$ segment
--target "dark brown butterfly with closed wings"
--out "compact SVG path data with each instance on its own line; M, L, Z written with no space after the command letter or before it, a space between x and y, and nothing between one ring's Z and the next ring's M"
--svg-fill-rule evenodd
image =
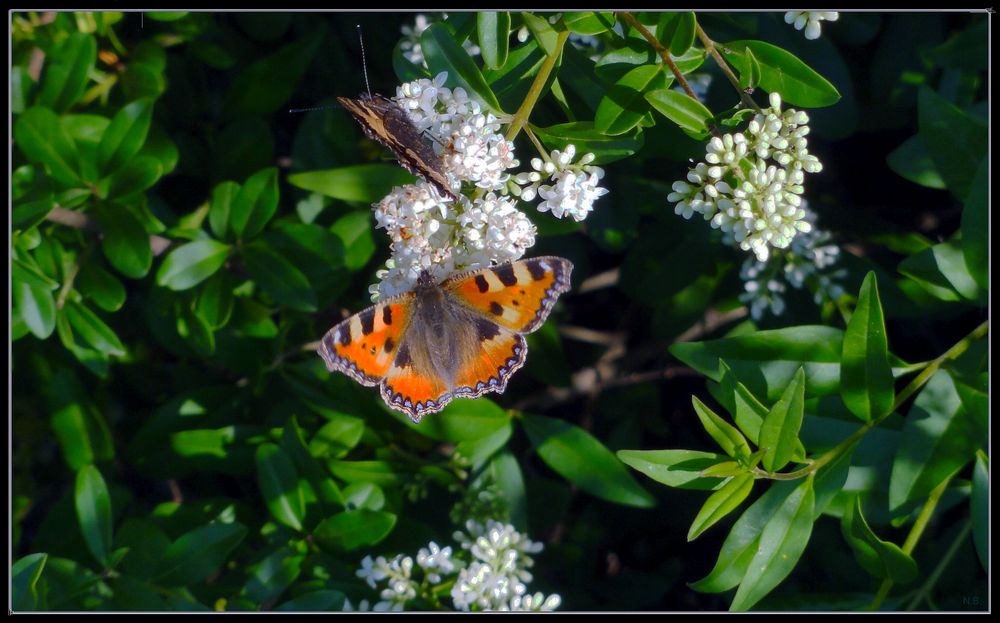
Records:
M406 112L393 101L383 96L362 93L358 99L337 96L337 101L354 117L369 138L376 141L393 152L402 166L411 173L421 177L434 187L442 195L457 201L457 196L451 189L447 176L441 168L441 158L436 154L430 142L416 127L409 118Z

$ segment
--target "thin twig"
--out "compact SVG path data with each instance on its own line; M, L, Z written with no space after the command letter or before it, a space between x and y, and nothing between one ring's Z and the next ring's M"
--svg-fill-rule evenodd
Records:
M678 83L689 97L700 102L700 98L698 98L677 65L673 60L670 54L649 30L643 25L628 11L616 13L618 16L623 18L634 29L657 51L666 66L670 69Z
M706 50L712 57L733 86L740 95L741 100L745 106L754 110L761 113L761 110L754 100L740 87L739 81L725 60L721 55L716 48L715 43L704 31L701 26L696 24L696 33Z

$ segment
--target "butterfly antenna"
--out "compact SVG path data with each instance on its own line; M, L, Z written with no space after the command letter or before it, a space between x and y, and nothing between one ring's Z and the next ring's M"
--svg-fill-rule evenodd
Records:
M356 27L358 32L360 46L361 50L363 70L366 86L367 91L369 96L371 96L371 91L367 71L365 50L363 40L361 25L357 23Z
M341 106L335 105L329 105L325 106L301 108L288 109L290 114L306 112L331 109L334 108L338 108Z

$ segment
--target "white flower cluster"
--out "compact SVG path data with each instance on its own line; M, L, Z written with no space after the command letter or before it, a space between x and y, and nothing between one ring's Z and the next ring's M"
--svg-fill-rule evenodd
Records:
M796 237L788 249L782 253L777 253L764 263L750 257L741 266L740 276L744 283L744 292L738 299L750 307L751 318L759 321L767 311L774 316L780 316L786 308L784 296L789 285L798 290L805 288L813 293L814 302L818 305L835 300L844 294L844 289L837 281L846 275L846 269L834 269L839 259L840 248L831 242L830 232L815 229ZM812 224L815 220L815 215L806 208L806 220Z
M675 212L687 219L699 212L714 227L731 234L742 250L753 252L759 261L767 261L771 248L786 249L798 233L811 231L811 224L804 219L806 213L802 206L804 174L822 171L822 163L807 150L808 114L790 108L782 113L780 96L774 92L770 96L771 107L755 115L744 133L728 134L710 139L705 160L688 171L687 180L674 182L668 201L676 203Z
M805 28L804 34L806 39L813 40L818 39L821 34L821 27L820 23L823 21L836 21L839 17L839 12L787 11L784 18L786 23L793 24L796 30L801 30Z
M541 212L549 211L558 219L568 215L578 222L584 220L592 209L594 201L608 192L605 188L597 186L604 174L603 168L589 165L595 159L592 153L585 154L576 164L571 163L576 153L575 145L569 144L564 151L553 150L545 162L540 158L533 158L530 163L534 171L519 173L514 179L515 183L524 186L519 192L522 199L528 201L540 196L543 200L536 208ZM542 172L547 175L552 184L541 184Z
M405 111L416 128L430 137L457 200L442 196L425 182L395 188L375 206L376 223L390 234L392 255L385 268L377 272L380 282L369 287L373 301L411 290L424 270L439 282L453 272L519 259L534 243L536 228L517 207L517 197L528 202L537 195L545 199L537 209L582 220L593 208L593 202L608 191L597 186L604 170L589 165L595 156L587 153L575 166L571 161L576 149L570 144L565 153L553 152L554 165L533 161L537 172L512 178L508 170L520 164L514 157L514 144L501 134L501 120L481 106L463 88L445 88L446 74L442 73L432 79L419 79L399 86L393 101ZM461 194L463 182L471 182L478 190L471 197ZM541 185L543 169L550 177L551 184ZM518 184L528 183L528 189L521 189Z
M452 547L441 548L433 542L420 550L415 558L398 555L391 560L381 557L366 556L355 574L375 590L384 583L379 600L370 608L375 611L401 611L410 602L419 597L436 602L434 587L443 583L457 571L451 591L454 610L552 611L559 606L561 599L558 595L528 594L526 585L533 579L528 570L534 563L528 554L540 552L543 545L531 541L509 524L488 520L486 526L471 520L466 523L467 534L456 530L454 537L471 557L467 565L452 556ZM358 610L368 610L367 600L361 600ZM414 569L419 569L422 577L419 582L414 576ZM344 609L354 609L348 601Z

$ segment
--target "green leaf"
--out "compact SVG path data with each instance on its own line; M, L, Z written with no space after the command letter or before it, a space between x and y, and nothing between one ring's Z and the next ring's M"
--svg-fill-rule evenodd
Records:
M48 557L47 553L38 553L25 556L16 561L11 568L11 608L14 612L31 611L38 609L38 596L37 583L43 571Z
M808 542L813 527L815 495L813 488L813 477L809 476L790 493L764 527L760 535L755 554L750 562L747 573L742 580L729 609L734 611L748 610L780 583L793 570Z
M735 458L741 462L747 462L751 453L750 447L740 431L728 423L701 402L696 396L692 396L692 403L699 419L705 429L728 456Z
M989 542L990 534L989 483L988 458L981 452L977 453L976 462L973 472L971 502L971 516L973 524L973 538L976 551L983 569L989 573Z
M986 291L980 289L975 279L969 270L960 240L952 239L912 255L901 262L898 267L899 271L917 281L923 289L940 300L951 302L964 299L984 303Z
M235 299L233 292L235 285L234 280L227 271L217 273L208 279L197 292L194 311L207 327L213 330L218 329L226 325L232 315Z
M64 311L71 327L86 342L105 355L124 356L126 349L112 329L84 304L73 301L67 301Z
M894 458L889 486L889 509L895 510L912 501L924 498L943 481L955 474L973 459L976 450L984 440L979 427L964 408L952 376L946 370L939 370L930 379L917 396L905 421L899 447Z
M638 484L625 468L603 444L583 429L561 420L535 415L525 415L520 421L539 455L549 467L588 493L615 503L643 508L655 505L655 499Z
M270 603L280 597L288 587L294 583L301 573L305 555L296 552L293 548L286 546L279 548L251 567L249 571L250 576L241 594L251 601L259 604Z
M645 98L652 106L656 110L675 123L682 129L701 135L708 135L708 123L713 117L711 111L698 101L682 93L669 89L661 89L646 93Z
M207 358L215 352L215 339L212 329L206 321L192 310L188 305L181 307L176 315L176 331L183 338L185 343L200 357Z
M330 469L334 476L346 482L369 481L385 488L400 484L400 477L390 463L377 460L365 460L353 461L335 460L328 462Z
M583 121L560 124L543 128L533 128L536 134L548 148L564 150L569 143L576 145L578 152L595 153L595 164L605 164L630 156L638 151L643 145L644 141L640 132L610 136L595 129L592 121Z
M472 401L465 400L452 402L438 414L417 424L413 424L406 415L400 414L413 429L436 440L455 443L482 438L509 426L511 419L510 414L488 399L482 398Z
M847 504L841 522L841 529L845 539L851 547L859 564L869 573L877 578L888 579L897 584L905 584L914 580L918 573L916 562L899 547L893 543L882 540L872 531L862 513L861 495L855 495L853 503Z
M85 465L77 472L75 488L75 505L78 522L86 544L96 560L103 565L107 566L112 540L112 520L111 499L105 482L99 470L92 465Z
M820 74L816 72L794 55L779 47L763 41L753 40L740 40L717 46L727 60L738 66L745 66L743 58L747 51L751 51L759 66L761 72L759 86L766 91L780 93L783 102L796 106L818 108L833 105L842 98L836 88Z
M364 267L371 257L375 250L375 243L372 233L371 210L349 212L340 218L330 227L330 231L338 237L342 243L345 250L344 264L349 270L356 271Z
M304 312L313 312L317 310L316 297L306 276L287 260L264 245L254 244L243 248L241 255L247 271L261 289L268 293L276 303Z
M299 426L296 417L291 416L282 433L281 446L293 461L297 472L303 475L307 480L323 506L324 510L329 511L336 507L342 507L344 503L343 495L339 488L319 463L305 443L305 434Z
M773 473L784 467L794 456L804 413L804 393L805 379L803 370L800 368L778 402L772 407L763 421L760 431L759 447L765 451L762 460L765 470Z
M213 240L199 240L182 245L175 249L166 257L157 273L157 284L175 291L180 291L189 289L208 278L221 268L228 258L231 249L229 245Z
M345 593L335 590L318 590L300 596L275 607L275 611L282 612L318 612L322 611L335 612L342 612L346 599Z
M290 184L302 189L340 200L369 204L377 202L390 192L393 187L413 183L416 178L405 170L398 166L385 164L366 164L325 170L291 174L286 178Z
M14 308L17 309L22 320L33 335L40 339L47 339L55 329L57 312L55 300L51 287L41 284L35 279L31 279L27 270L20 268L19 262L15 260L12 264L12 280L11 291Z
M613 12L564 12L562 16L563 24L572 32L576 34L594 36L612 30L616 21L615 16Z
M497 487L510 512L510 522L521 530L527 530L528 526L527 499L524 478L517 459L509 449L504 449L492 458L483 471L483 475Z
M611 135L620 135L636 127L644 116L649 112L649 104L645 98L645 93L668 87L670 80L665 76L662 65L642 65L631 70L609 88L599 104L594 121L595 127L598 131Z
M988 129L985 123L965 112L926 86L921 86L918 93L919 134L948 188L959 200L964 201L968 196L981 162L987 154L988 140Z
M344 500L344 505L347 510L352 510L363 508L375 511L381 510L385 502L385 495L381 488L373 483L367 482L357 482L349 485L343 490Z
M145 581L152 577L160 560L171 544L170 540L162 529L153 520L132 517L125 520L115 533L114 544L116 549L126 548L127 553L121 563L120 568L121 572L137 579Z
M109 198L121 202L135 198L133 196L151 187L158 181L162 174L162 165L157 158L150 156L137 156L126 163L109 176L101 180L97 186L97 193L100 198L105 199Z
M11 229L15 232L19 230L25 231L42 223L55 207L55 202L50 195L41 199L33 201L15 201L11 215Z
M962 249L967 269L981 290L988 290L989 272L988 262L989 258L989 175L988 158L984 158L980 163L979 168L973 180L963 208L961 220Z
M363 419L339 413L330 413L324 415L330 420L318 430L310 441L308 447L310 455L316 457L341 458L357 445L364 433L365 423Z
M30 162L42 164L53 179L65 186L72 186L80 183L80 165L77 147L64 127L61 119L48 108L34 107L19 116L14 126L14 138L16 146L22 151Z
M513 432L512 426L508 423L485 436L461 441L455 445L455 455L469 459L474 470L480 467L504 447L509 440Z
M260 171L249 177L242 186L232 202L229 215L229 223L238 239L247 239L255 237L262 231L277 209L278 201L277 169L271 167Z
M122 283L99 263L95 261L87 261L82 264L75 283L81 293L92 300L97 306L106 311L113 312L119 310L123 305L126 299L126 292Z
M840 361L842 351L843 331L835 328L822 326L800 326L783 329L760 331L748 334L701 342L678 343L670 347L670 352L680 360L717 382L721 378L719 360L724 358L739 379L757 396L762 396L767 400L777 400L800 367L804 367L806 378L806 394L809 398L835 393L839 389Z
M212 522L189 531L173 542L159 562L155 575L156 583L164 587L189 586L199 583L212 574L225 562L229 554L246 536L247 528L239 523L226 523Z
M224 108L226 116L233 118L243 116L266 116L280 109L290 99L322 41L328 34L323 21L316 21L311 29L305 30L291 42L270 55L254 61L235 77L227 92Z
M121 108L112 119L110 124L101 137L97 152L99 173L105 174L116 171L124 165L141 150L145 142L151 124L154 102L149 98L142 98Z
M657 38L665 47L669 48L671 55L675 57L683 55L693 44L696 30L696 18L694 12L682 12L680 13L661 13L657 27Z
M75 471L86 465L94 462L111 460L114 456L114 448L108 428L102 417L93 410L81 385L69 372L62 370L52 377L50 392L51 400L50 409L52 413L51 426L62 449L65 460L70 469Z
M388 512L363 509L358 509L339 513L322 521L316 528L313 533L314 538L322 545L328 548L340 551L352 551L367 546L375 545L385 538L392 530L396 523L396 515Z
M153 256L149 237L142 223L129 211L120 207L108 207L97 211L96 215L103 231L102 249L110 264L123 275L137 279L146 275L151 268Z
M510 14L506 12L490 12L485 11L476 13L477 21L477 29L479 44L485 66L489 68L499 68L506 62L508 54L508 45L510 34Z
M531 33L533 38L548 56L553 55L556 51L558 37L558 33L548 21L547 19L529 12L521 12L521 17L524 24Z
M279 446L268 442L259 446L256 453L257 476L262 495L269 510L279 522L298 531L303 530L302 521L305 515L305 502L298 484L298 480L293 462Z
M431 74L435 76L441 72L448 72L447 84L452 88L463 87L469 95L478 99L489 109L495 113L502 112L498 101L477 66L462 46L455 42L451 33L445 25L440 23L431 23L420 36L421 49Z
M626 464L656 481L671 487L701 490L711 490L719 488L722 482L719 478L707 478L703 472L724 459L720 454L691 450L658 450L652 451L630 450L621 450L617 452L618 458Z
M875 273L869 271L860 289L857 305L845 331L841 367L841 396L848 409L861 420L867 422L891 412L895 398L893 373L888 359L888 350L885 324L881 303L879 298Z
M906 179L927 188L940 189L945 189L946 185L937 169L933 159L924 144L921 135L917 134L911 137L887 156L887 164L895 172Z
M722 487L709 496L690 526L687 536L687 541L692 541L702 533L734 510L745 500L752 490L754 482L754 475L747 473L735 476Z
M66 112L83 95L91 71L96 61L97 47L95 38L91 35L76 31L63 41L56 52L47 59L40 92L36 101L40 105L48 107L60 113Z
M213 233L217 238L224 239L231 230L230 219L234 202L235 202L241 188L236 182L227 181L219 184L213 189L209 211L209 224Z

